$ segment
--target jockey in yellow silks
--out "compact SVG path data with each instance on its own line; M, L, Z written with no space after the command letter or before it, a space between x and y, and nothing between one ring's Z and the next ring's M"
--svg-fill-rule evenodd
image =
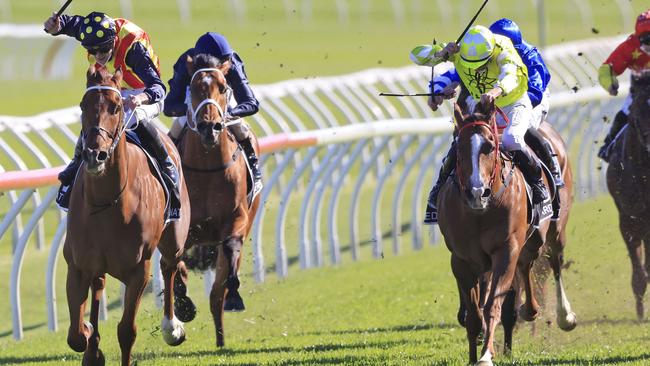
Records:
M113 74L119 67L123 74L122 94L126 118L132 117L125 122L131 127L138 123L134 130L145 148L155 157L162 169L163 175L171 194L169 220L178 220L180 212L180 198L178 188L178 173L155 126L151 121L161 112L166 89L160 77L159 60L153 49L147 33L135 24L125 19L113 19L101 12L92 12L86 16L53 15L44 22L45 31L53 35L65 35L76 38L88 52L88 59L97 68L104 67ZM82 140L80 135L75 150L73 161L58 175L63 187L68 186L64 191L69 191L81 162ZM67 201L56 199L60 206L67 208Z
M548 200L549 194L543 182L540 164L525 145L524 136L533 123L532 106L527 93L528 84L527 69L508 37L494 34L484 26L478 25L471 27L458 45L454 41L444 45L426 45L416 47L411 53L411 60L420 65L432 67L447 60L451 61L463 84L470 94L465 101L469 111L473 111L477 103L494 103L503 110L510 122L504 131L502 145L505 150L512 152L514 158L524 174L526 180L533 190L533 202L537 204ZM445 158L437 181L430 194L425 223L437 223L437 196L440 188L447 179L456 164L455 139ZM435 111L446 97L433 95L429 100L429 106ZM497 115L497 124L506 125L501 115ZM448 99L455 95L454 91L445 90Z

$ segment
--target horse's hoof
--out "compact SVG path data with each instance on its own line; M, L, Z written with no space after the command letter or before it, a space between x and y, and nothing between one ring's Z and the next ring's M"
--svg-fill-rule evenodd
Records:
M98 349L96 354L92 354L88 352L84 354L82 362L82 366L104 366L105 364L105 359L103 353L100 348Z
M538 312L536 311L530 312L530 313L527 311L525 306L523 306L519 308L518 314L521 319L525 321L530 322L535 321L538 316Z
M174 316L174 318L170 320L164 316L161 324L161 328L164 341L171 346L177 346L181 344L185 341L186 337L185 331L182 323L179 319Z
M575 312L571 312L566 315L566 317L560 317L558 316L557 322L560 329L567 332L572 330L576 328L577 324L577 318Z
M180 296L175 298L174 307L174 312L177 318L183 322L189 322L193 320L196 316L197 311L196 307L193 302L189 297L185 296Z
M237 291L230 291L226 297L224 304L224 311L229 312L242 312L245 310L245 306L243 300Z

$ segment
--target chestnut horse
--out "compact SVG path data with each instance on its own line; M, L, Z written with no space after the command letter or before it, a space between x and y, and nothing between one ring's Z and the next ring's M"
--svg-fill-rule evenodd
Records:
M82 110L83 158L85 169L80 169L78 176L79 183L74 185L69 208L67 234L63 250L68 269L66 286L70 320L67 342L74 351L84 352L83 365L104 365L104 357L99 347L98 311L107 272L126 285L123 315L117 329L123 366L130 366L132 349L136 336L135 318L142 294L149 280L151 255L157 247L161 253L161 266L164 278L164 315L161 327L164 340L171 345L179 345L186 339L183 324L174 316L173 295L173 283L189 228L189 199L182 175L180 188L182 203L181 219L165 225L164 212L166 201L164 190L146 156L140 148L127 142L125 137L126 123L120 89L123 74L119 68L112 76L104 68L96 69L92 65L87 74L87 88L80 105ZM89 286L91 290L90 322L83 321ZM176 164L181 162L170 140L165 135L164 139Z
M227 127L242 120L228 121L227 108L231 91L224 76L228 70L216 58L205 55L197 55L195 59L188 57L187 68L191 77L188 109L187 124L191 130L182 136L179 147L191 202L191 221L187 247L197 246L190 253L209 253L208 266L215 268L216 276L210 295L210 307L216 330L216 344L220 347L224 346L223 310L244 311L244 304L238 292L239 285L238 272L240 265L243 242L249 233L259 204L259 195L249 204L247 192L248 169L245 156L233 135ZM194 317L193 303L190 310L185 307L178 307L179 318L190 320ZM185 292L185 279L176 283L179 295ZM188 303L189 297L178 296L179 303ZM255 149L259 154L259 148L255 140ZM191 313L180 316L180 312Z
M627 247L632 266L632 287L636 302L637 319L642 320L645 315L643 299L646 291L650 270L650 199L647 193L650 188L650 131L650 72L638 78L633 78L633 100L630 110L628 126L620 134L613 145L607 172L607 186L619 212L619 224L621 233Z
M561 328L568 330L575 328L575 315L571 310L562 286L560 271L562 259L561 253L566 239L564 232L571 200L571 173L563 144L557 134L549 132L547 123L544 128L558 155L567 187L563 188L561 216L557 222L543 221L537 229L528 224L526 187L523 175L510 160L505 159L500 153L494 105L486 107L478 106L478 113L465 117L459 107L455 106L455 117L458 125L456 174L441 187L438 204L440 209L439 226L451 255L451 265L460 292L462 304L467 310L465 325L468 337L470 362L477 362L477 342L480 331L484 333L484 344L478 365L492 365L495 329L501 316L502 305L507 296L510 306L514 307L513 281L517 271L519 285L525 292L525 302L518 313L524 320L531 321L537 317L539 307L533 293L531 273L532 264L541 251L545 241L557 255L554 259L559 301L558 322ZM514 323L511 318L506 325L506 351L510 350L512 330ZM481 286L482 279L487 279L486 284Z

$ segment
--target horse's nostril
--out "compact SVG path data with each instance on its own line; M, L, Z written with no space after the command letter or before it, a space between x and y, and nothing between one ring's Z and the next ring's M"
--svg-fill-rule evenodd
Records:
M491 195L491 191L488 187L488 189L485 189L484 194L483 192L482 198L487 198Z
M215 123L213 126L213 130L217 131L221 131L222 129L222 125L219 123Z
M108 153L104 151L100 151L97 156L97 161L100 162L104 162L108 157Z

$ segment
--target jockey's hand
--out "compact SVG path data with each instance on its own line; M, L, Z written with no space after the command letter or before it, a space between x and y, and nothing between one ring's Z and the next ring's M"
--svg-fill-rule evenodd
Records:
M445 45L445 47L441 50L435 53L435 57L439 58L448 59L451 55L459 52L460 48L456 43L452 41Z
M437 111L438 107L443 103L444 99L445 98L441 95L433 95L435 96L430 96L428 99L428 104L432 111Z
M444 99L451 99L457 96L457 94L456 89L459 84L458 82L452 82L452 83L448 85L444 88L441 91L442 96L443 94Z
M141 93L137 95L131 95L124 99L125 108L128 109L133 110L137 107L143 104L146 104L149 100L149 99L148 95L144 93Z
M53 15L47 19L44 23L44 28L47 33L52 34L58 33L61 29L62 28L60 18L55 14L57 13L53 13Z
M480 102L484 107L489 107L487 106L493 105L497 97L498 97L502 94L502 90L500 87L496 87L481 95Z

